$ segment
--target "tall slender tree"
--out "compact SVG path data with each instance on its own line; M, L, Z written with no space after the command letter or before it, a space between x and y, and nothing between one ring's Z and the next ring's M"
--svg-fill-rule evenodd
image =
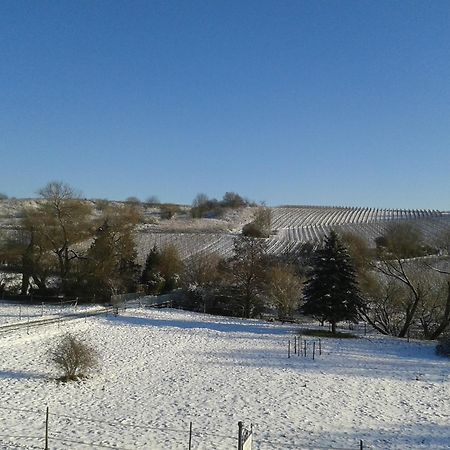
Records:
M261 307L261 300L260 295L263 291L266 272L266 266L265 261L266 257L267 245L265 239L258 239L246 236L237 236L234 241L234 256L232 259L232 264L234 284L239 294L239 300L242 307L243 317L249 318L256 315Z
M357 321L359 310L363 305L358 291L355 272L348 251L341 242L336 232L332 231L325 239L324 246L316 252L314 263L311 275L305 284L304 293L305 302L302 309L304 313L330 323L332 327L332 333L336 334L336 324L343 320Z

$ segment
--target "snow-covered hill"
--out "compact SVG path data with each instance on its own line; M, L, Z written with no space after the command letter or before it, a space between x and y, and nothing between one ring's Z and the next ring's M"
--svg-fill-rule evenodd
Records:
M450 365L448 360L435 355L433 342L411 342L369 334L358 339L322 340L323 353L314 360L298 356L287 357L287 342L297 330L298 326L209 316L173 310L130 309L118 316L81 320L67 324L0 336L0 449L43 448L45 411L48 404L50 412L50 446L51 450L108 448L133 449L187 449L189 422L193 421L192 449L236 449L237 421L252 423L255 431L254 449L317 448L359 448L359 440L363 439L367 449L449 449L450 435ZM81 383L63 384L53 381L56 374L46 361L46 353L58 336L68 331L84 337L99 350L102 362L101 371Z
M306 242L318 244L331 229L343 232L352 232L365 238L369 245L374 246L374 239L382 235L387 227L394 222L407 222L418 228L428 242L433 242L446 231L450 230L450 213L433 210L418 210L342 207L302 206L270 207L272 214L272 235L268 240L269 253L282 254L289 250L294 250ZM252 221L257 207L246 207L235 209L224 209L221 217L193 219L190 215L188 206L179 205L179 211L170 219L163 219L160 206L140 204L143 221L138 227L136 235L138 255L138 262L142 265L154 244L160 247L170 243L176 245L183 259L199 253L212 251L224 257L231 256L233 249L233 238L240 233L244 225ZM10 232L18 226L24 205L29 208L37 206L37 200L1 200L0 205L0 229ZM101 206L104 202L86 200L99 215ZM109 202L113 207L124 204L120 202Z

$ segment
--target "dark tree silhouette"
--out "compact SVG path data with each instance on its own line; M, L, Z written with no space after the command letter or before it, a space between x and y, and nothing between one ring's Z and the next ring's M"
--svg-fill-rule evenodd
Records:
M332 333L336 334L336 324L343 320L357 321L359 310L363 305L359 295L354 268L347 250L335 232L331 231L330 235L326 237L323 248L317 250L311 275L305 284L304 295L305 302L302 309L304 313L330 323L332 327Z

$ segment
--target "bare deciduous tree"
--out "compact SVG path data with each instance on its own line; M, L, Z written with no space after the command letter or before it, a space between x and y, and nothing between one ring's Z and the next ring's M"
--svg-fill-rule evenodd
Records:
M235 284L240 294L240 299L242 304L243 316L248 318L254 316L258 311L260 296L265 279L265 259L267 247L265 240L243 236L239 236L234 241L234 256L232 262L233 275Z
M302 281L295 272L292 267L279 265L270 269L267 276L268 280L267 284L268 290L268 295L271 302L277 310L279 319L290 318L295 310L298 309L301 295Z
M56 258L58 270L63 292L66 291L72 260L79 257L74 245L93 235L93 226L91 218L91 206L79 199L79 194L67 184L60 182L51 182L38 191L43 200L36 210L28 209L23 219L22 226L31 233L32 237L46 252L47 248Z

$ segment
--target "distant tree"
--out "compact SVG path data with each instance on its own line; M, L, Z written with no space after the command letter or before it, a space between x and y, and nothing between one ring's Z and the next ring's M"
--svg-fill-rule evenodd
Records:
M207 209L207 204L208 206L209 199L207 195L203 193L198 193L200 194L197 194L192 203L191 212L192 217L195 218L201 218Z
M425 338L433 340L437 339L450 328L450 272L445 270L437 272L429 269L419 272L422 279L422 285L425 293L418 308L418 322L422 329Z
M173 204L163 204L161 205L160 206L160 210L161 218L164 219L168 220L172 219L175 215L176 214L181 212L181 208L177 205Z
M257 238L269 238L271 231L271 226L272 216L270 208L264 207L262 206L257 209L253 221L245 225L242 230L242 235Z
M435 244L438 250L443 254L450 255L450 229L446 229L446 230L441 231L435 240Z
M135 225L140 222L140 215L133 206L124 206L120 208L112 208L105 210L101 224L97 229L94 240L83 261L84 265L84 279L87 284L89 293L109 301L112 294L131 292L135 291L138 278L138 267L135 261L137 253L135 248L134 231ZM75 282L75 288L79 284Z
M284 319L292 317L293 313L298 309L300 302L302 286L302 281L292 267L287 265L277 265L269 269L267 279L268 295L270 300L277 310L279 319Z
M164 279L164 285L163 292L168 292L177 287L183 270L183 263L177 248L174 245L170 244L162 248L159 261L158 268L160 273Z
M376 242L379 253L384 257L387 255L402 259L422 256L426 254L426 247L422 233L417 227L410 223L397 222L389 225L383 235L375 240Z
M146 287L146 291L151 294L158 294L168 292L177 287L183 270L183 264L178 251L174 245L170 244L159 250L155 245L147 256L145 265L141 277L141 281Z
M125 202L134 205L139 205L141 203L140 199L135 196L131 196L126 198Z
M331 231L325 238L324 247L317 250L311 275L304 285L304 303L302 310L305 314L315 317L322 321L328 321L332 327L332 333L335 334L337 323L344 320L357 321L359 315L359 311L363 306L358 290L355 272L348 252L335 232Z
M247 201L242 197L238 194L234 192L226 192L223 197L222 202L221 201L222 206L232 208L238 208L242 207L247 206Z
M217 216L221 211L222 205L215 199L209 199L206 194L200 193L195 198L192 203L191 214L193 218L197 218Z
M427 262L416 260L391 259L383 259L379 261L373 261L373 269L369 272L372 282L363 286L362 293L366 303L366 308L360 313L375 329L384 334L405 337L413 325L417 328L421 328L423 337L427 339L436 339L450 327L450 280L449 275L442 271L443 275L429 267Z
M0 200L4 200L8 199L8 195L4 193L1 193L0 191Z
M372 270L372 265L375 254L373 249L369 248L367 240L357 234L349 232L345 232L339 235L343 243L349 252L356 275L359 288L361 292L372 292L377 289L374 285L378 282Z
M42 235L36 233L33 225L34 221L30 222L26 211L21 220L21 228L12 233L9 233L0 247L0 258L9 270L15 270L22 274L20 293L24 295L28 294L30 286L34 282L41 294L45 294L47 290L47 281L51 274L57 272L56 261L50 247Z
M234 241L234 255L232 259L232 270L234 281L242 308L243 317L249 318L258 314L262 309L263 304L261 295L264 289L264 284L266 272L266 268L265 261L267 249L267 245L264 240L243 236L237 236Z
M110 202L106 199L97 199L94 201L95 209L101 212L110 207Z
M159 250L155 244L147 256L141 276L140 282L144 285L147 294L157 294L161 293L164 287L164 281L165 281L159 271L160 254Z
M155 205L160 204L160 202L159 198L155 195L151 195L146 199L146 203L150 205Z
M92 211L90 206L79 198L79 194L70 186L61 182L51 182L37 192L43 198L36 209L31 208L25 209L21 222L21 229L28 234L28 241L23 254L24 280L23 285L28 287L28 279L32 276L36 281L38 274L37 269L42 269L46 266L45 270L55 267L61 283L61 292L66 293L73 263L79 256L76 245L92 236L93 230L91 215ZM49 259L50 255L55 259L54 265Z
M212 253L198 253L188 258L184 263L184 268L181 280L185 292L191 301L191 305L207 313L208 308L212 305L215 294L221 290L223 278L222 269L223 260L219 255Z
M267 237L264 232L256 223L252 222L245 224L242 229L242 235L247 237L258 238L265 238Z
M185 262L182 279L183 284L187 287L192 286L203 288L217 281L220 275L219 275L221 259L217 254L211 253L200 253L192 256Z

